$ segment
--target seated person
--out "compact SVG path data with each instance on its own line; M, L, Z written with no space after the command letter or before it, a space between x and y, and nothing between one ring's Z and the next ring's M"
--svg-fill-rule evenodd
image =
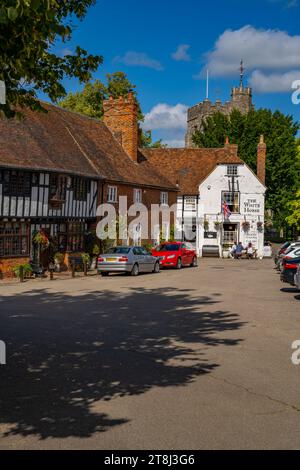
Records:
M230 254L231 258L234 258L236 252L237 246L237 242L234 242L234 243L231 249Z
M239 259L241 258L243 254L244 248L241 242L239 242L236 248L234 257L236 258L234 259Z
M253 243L249 243L246 250L247 250L247 255L248 259L253 259L255 255L256 252L252 244Z

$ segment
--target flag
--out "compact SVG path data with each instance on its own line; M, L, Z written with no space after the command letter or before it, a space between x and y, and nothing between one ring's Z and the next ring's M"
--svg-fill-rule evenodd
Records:
M230 218L231 214L231 212L229 208L228 204L225 199L223 203L223 211L225 219L226 220Z

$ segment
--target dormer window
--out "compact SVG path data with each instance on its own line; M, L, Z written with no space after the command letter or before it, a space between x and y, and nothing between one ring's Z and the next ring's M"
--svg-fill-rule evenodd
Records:
M228 165L227 168L227 176L237 176L238 174L238 165Z

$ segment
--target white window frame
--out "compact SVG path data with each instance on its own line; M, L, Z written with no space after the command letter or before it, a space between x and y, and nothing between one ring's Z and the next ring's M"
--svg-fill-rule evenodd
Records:
M142 203L142 190L139 188L134 188L133 193L133 199L134 203L138 204Z
M168 205L168 192L161 192L160 195L160 199L161 205Z
M117 202L118 190L117 186L108 186L107 198L107 202L110 203L115 203Z
M234 164L228 164L227 167L227 176L238 176L238 165Z

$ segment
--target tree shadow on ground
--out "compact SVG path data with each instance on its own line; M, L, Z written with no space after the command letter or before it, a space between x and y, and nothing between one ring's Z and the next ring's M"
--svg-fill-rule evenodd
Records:
M0 390L0 423L5 426L6 435L35 435L42 439L50 437L62 438L72 436L87 437L96 432L103 432L113 426L122 425L127 419L112 419L106 414L95 413L90 407L100 400L110 400L116 397L141 394L155 387L171 387L187 385L200 375L209 373L219 365L209 360L209 349L221 345L235 346L241 340L229 338L230 333L242 327L238 315L215 309L221 297L195 297L194 291L173 289L145 289L141 288L122 293L108 291L89 293L79 291L73 295L42 290L34 290L14 296L5 296L0 299L0 336L7 344L7 365L0 368L1 385Z

